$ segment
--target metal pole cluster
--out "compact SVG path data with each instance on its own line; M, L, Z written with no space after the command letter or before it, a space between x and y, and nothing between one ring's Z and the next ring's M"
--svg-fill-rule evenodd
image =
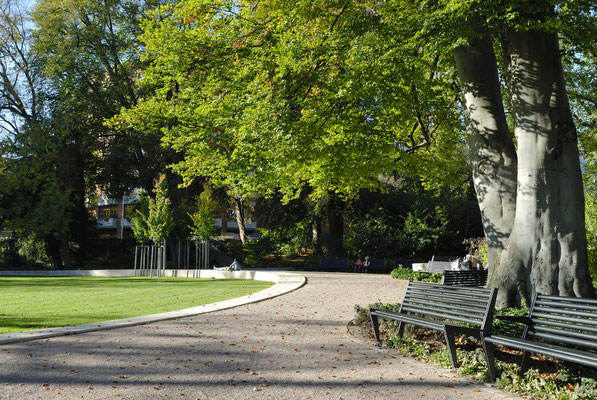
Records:
M165 238L162 244L140 245L135 246L134 271L134 276L164 277L167 264L167 251L166 242ZM178 258L177 267L179 268L183 267L187 270L186 275L188 278L193 268L191 260L191 245L194 244L195 250L194 270L191 277L197 277L199 269L209 269L210 249L209 240L195 239L189 241L185 241L184 247L179 243L177 247Z
M166 245L165 241L159 245L154 244L150 245L137 245L135 248L134 273L135 276L141 276L160 277L165 276L166 262Z

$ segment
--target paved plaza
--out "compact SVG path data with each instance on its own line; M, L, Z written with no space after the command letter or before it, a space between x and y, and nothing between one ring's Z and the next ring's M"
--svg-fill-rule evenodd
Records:
M347 333L347 322L353 318L355 305L366 306L377 301L397 302L404 290L406 283L384 275L302 272L308 280L303 287L284 295L258 302L200 315L136 326L2 345L0 351L0 399L108 399L112 398L133 399L163 398L176 399L434 399L513 399L517 397L481 383L474 383L452 370L440 368L397 354L395 350L379 348Z

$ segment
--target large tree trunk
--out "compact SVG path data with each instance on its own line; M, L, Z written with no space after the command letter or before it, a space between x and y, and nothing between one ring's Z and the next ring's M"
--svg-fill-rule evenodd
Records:
M312 241L313 253L317 255L323 255L321 235L321 217L315 217L312 222Z
M548 33L531 31L523 32L507 31L507 46L509 57L508 70L519 158L518 163L518 184L515 221L507 246L494 273L499 279L496 283L500 290L498 294L498 306L514 305L521 299L529 300L535 292L581 297L592 296L593 292L587 264L583 193L575 127L572 121L564 84L561 64L556 37Z
M344 244L343 240L344 232L344 219L342 214L343 208L342 202L337 195L332 195L328 207L328 220L329 232L325 243L327 250L326 257L333 258L339 258L344 257Z
M505 247L514 222L516 193L516 167L517 161L515 148L506 121L498 77L497 64L491 40L485 37L471 39L467 46L460 46L453 51L464 97L465 107L464 111L470 148L473 180L481 213L484 230L487 241L490 275L490 285L493 279L494 266Z
M53 267L58 269L62 268L62 260L60 252L60 245L59 241L57 237L53 235L49 235L44 238L44 241L46 254L50 260Z
M581 297L594 295L587 266L583 192L575 129L566 94L556 37L543 32L508 32L504 47L508 56L507 78L511 90L518 158L507 127L500 91L496 60L488 37L471 39L468 46L462 46L453 51L462 86L465 102L465 115L470 146L474 181L487 239L490 271L488 285L499 288L497 307L516 306L524 299L528 301L535 292Z

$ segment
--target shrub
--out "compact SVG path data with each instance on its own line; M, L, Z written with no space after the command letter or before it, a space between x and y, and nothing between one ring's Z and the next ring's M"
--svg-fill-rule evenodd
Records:
M442 278L442 273L426 273L420 274L410 269L405 268L401 266L393 270L392 270L390 274L393 278L413 281L417 281L437 283L441 282Z

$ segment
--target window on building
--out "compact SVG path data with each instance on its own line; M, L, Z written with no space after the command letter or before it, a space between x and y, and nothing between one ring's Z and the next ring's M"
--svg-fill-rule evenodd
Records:
M99 209L99 218L102 219L107 220L110 218L116 218L118 215L118 206L116 205L109 205L107 206L100 206Z

